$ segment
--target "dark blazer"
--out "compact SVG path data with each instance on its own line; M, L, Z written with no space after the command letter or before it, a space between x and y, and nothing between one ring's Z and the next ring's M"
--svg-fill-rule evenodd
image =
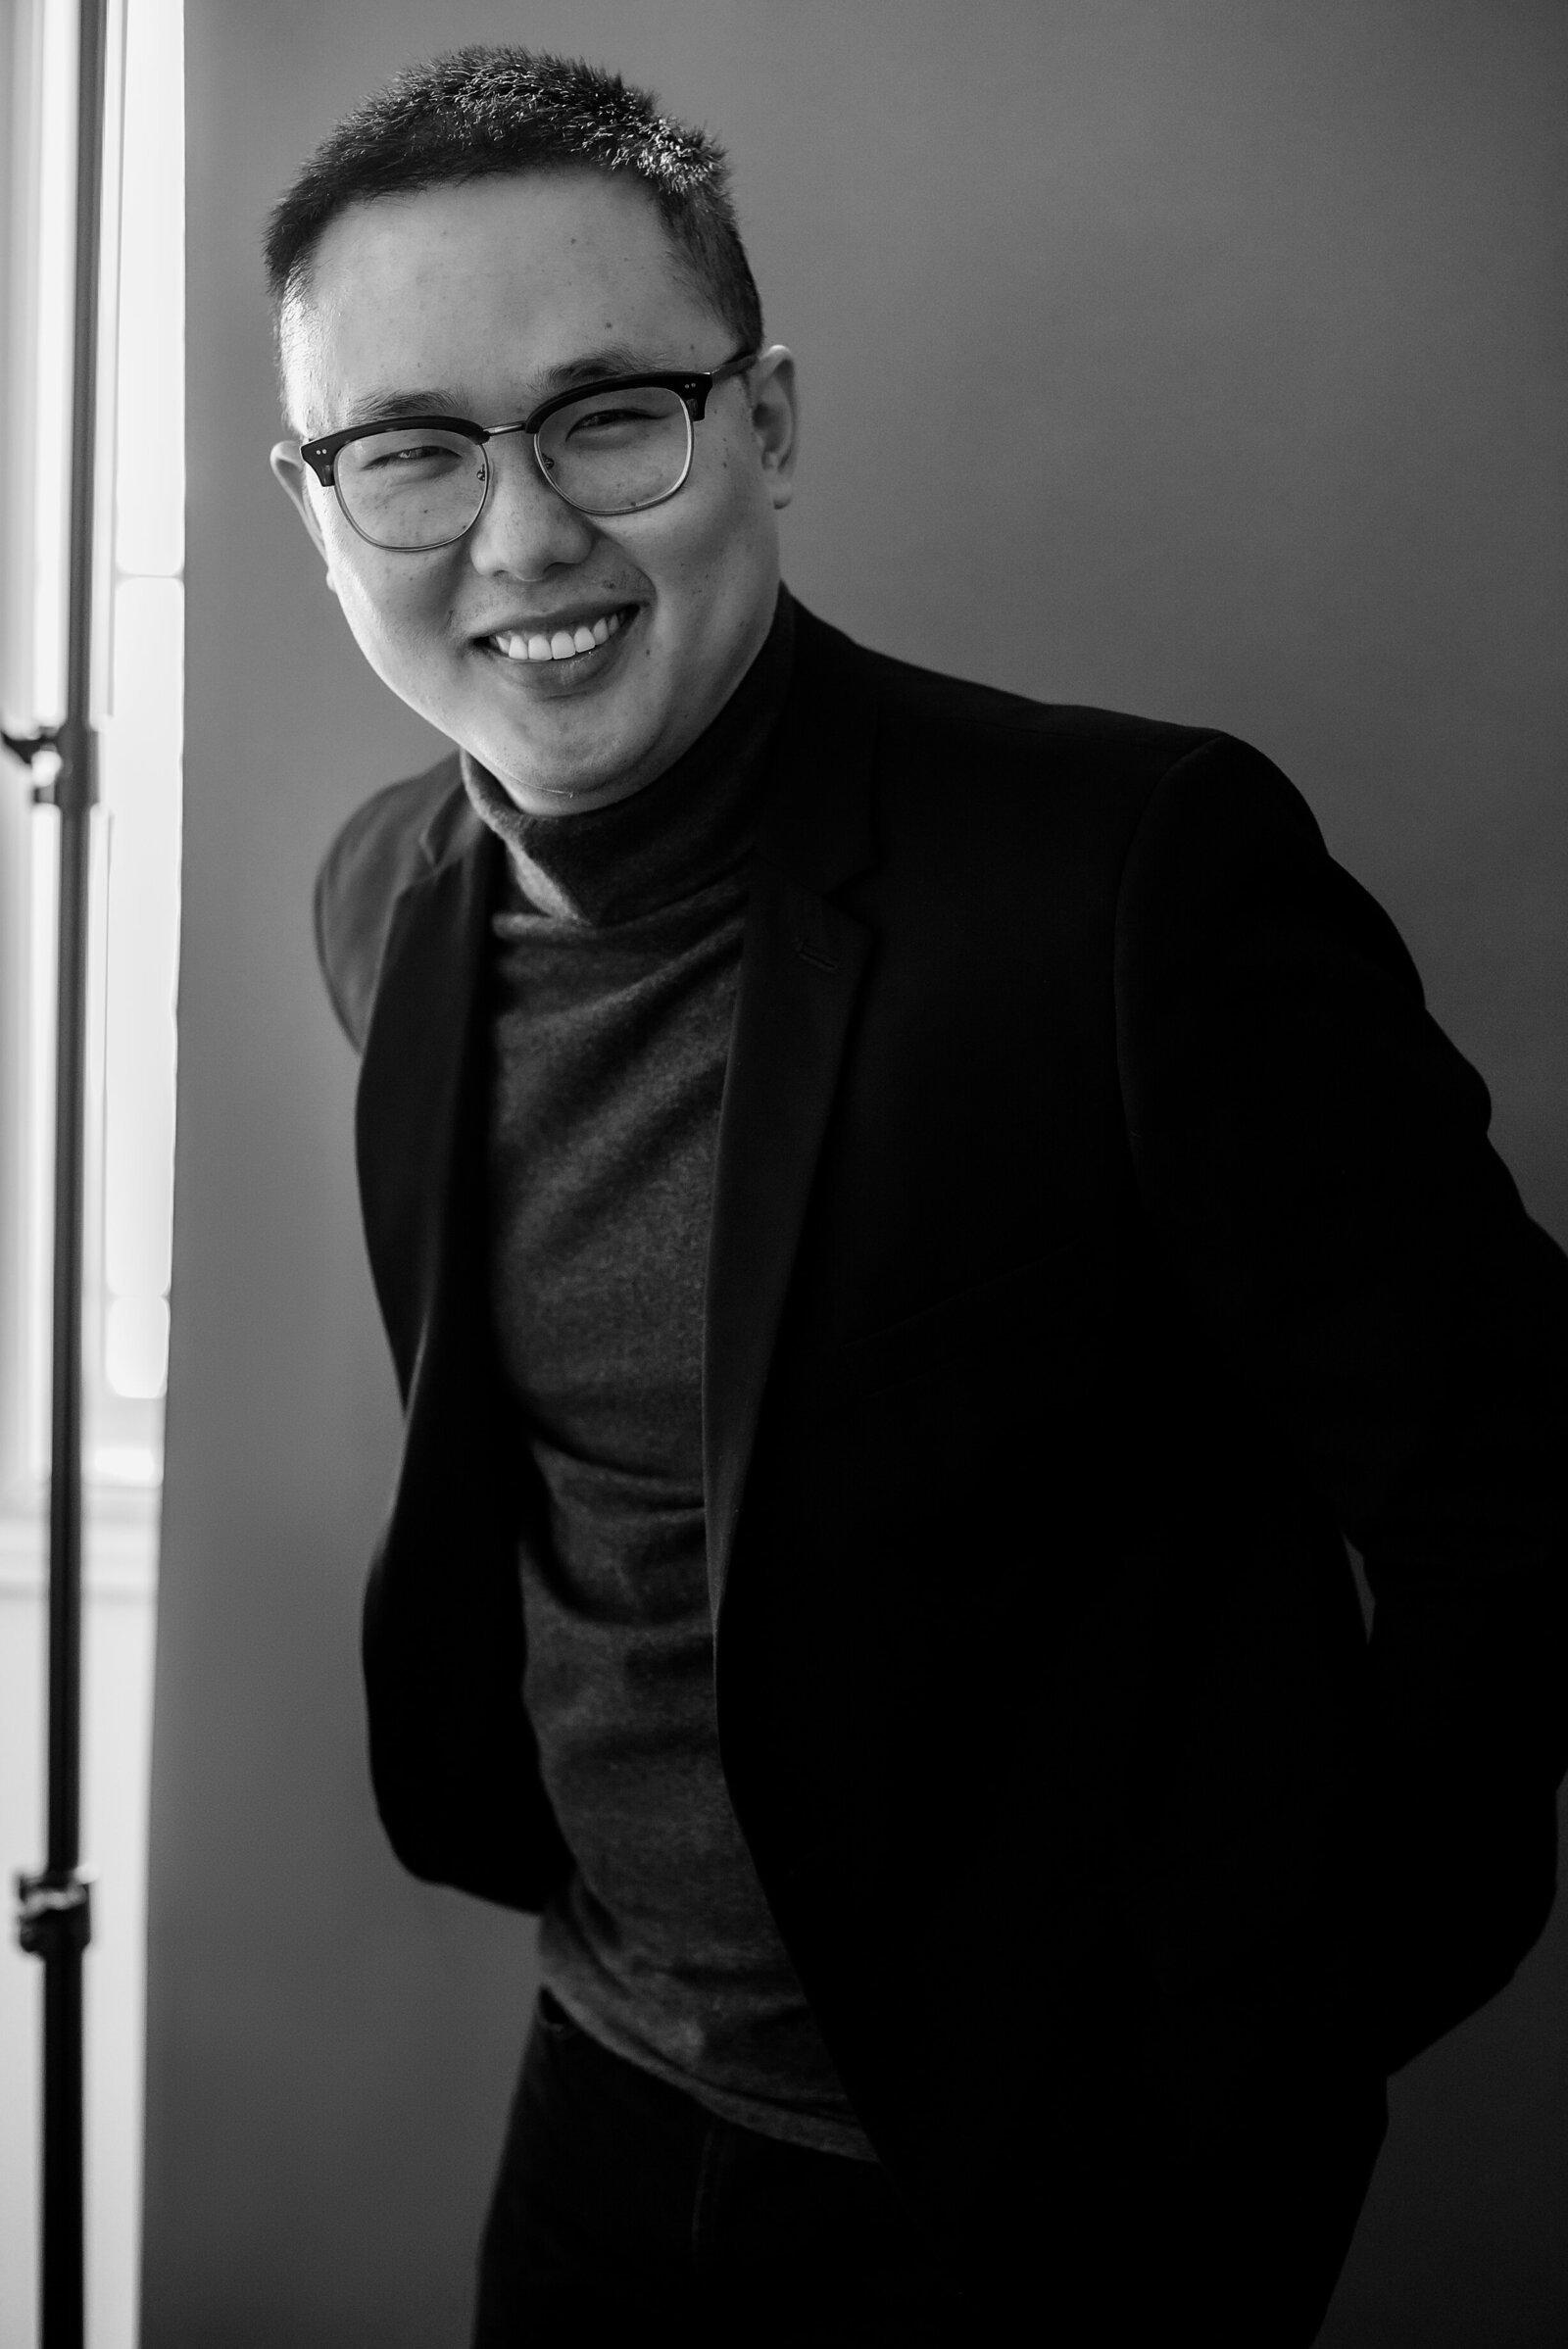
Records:
M1387 917L1329 857L1303 801L1264 759L1224 736L1014 698L870 655L804 612L751 900L717 1156L704 1359L705 1447L720 1748L733 1801L780 1928L849 2090L891 2169L950 2214L1034 2117L1172 2081L1166 2115L1300 2050L1356 2047L1378 2073L1402 2061L1499 1988L1542 1929L1553 1895L1553 1788L1568 1760L1563 1662L1568 1261L1529 1219L1488 1140L1486 1089L1426 1015L1415 970ZM369 1258L409 1417L395 1503L369 1581L365 1639L374 1790L394 1847L415 1873L533 1910L567 1867L524 1713L515 1528L539 1495L499 1405L484 1289L485 927L500 849L471 813L453 759L369 801L337 837L318 889L319 952L339 1017L364 1055L357 1147ZM1345 1542L1361 1551L1377 1613L1369 1646Z

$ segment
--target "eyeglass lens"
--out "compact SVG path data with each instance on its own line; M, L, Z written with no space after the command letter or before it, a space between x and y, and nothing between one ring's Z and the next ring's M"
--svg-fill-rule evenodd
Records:
M681 485L690 460L693 434L689 413L678 392L645 385L595 395L554 411L536 436L541 465L552 485L573 506L594 514L621 514L658 502ZM416 550L453 542L470 526L483 507L487 468L484 449L461 434L420 427L375 431L346 444L338 454L335 478L338 494L352 525L371 542L391 549Z

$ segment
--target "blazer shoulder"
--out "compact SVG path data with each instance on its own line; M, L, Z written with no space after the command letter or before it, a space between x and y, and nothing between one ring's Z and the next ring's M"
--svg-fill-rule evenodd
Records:
M1423 996L1417 970L1393 921L1362 885L1333 857L1307 799L1265 755L1238 739L1217 733L1169 768L1150 795L1125 859L1118 917L1125 954L1138 943L1189 961L1216 953L1222 943L1261 927L1276 937L1320 931L1393 980L1419 1003Z
M355 1049L362 1050L393 908L403 890L428 870L441 854L441 820L456 804L466 805L458 757L455 752L420 774L386 785L358 807L333 837L319 867L315 888L315 927L318 960L334 1011Z
M1039 891L1048 872L1053 904L1076 905L1086 917L1114 910L1128 858L1153 810L1188 828L1187 810L1220 823L1236 801L1250 805L1251 818L1238 837L1283 829L1318 838L1306 804L1266 758L1222 730L1076 703L1049 702L928 668L860 645L798 608L803 684L860 744L875 856L888 881L940 868L971 891L990 889L999 874L1013 876L1018 888Z
M1173 767L1216 740L1215 731L1092 706L1042 701L873 653L861 653L879 704L879 744L883 757L910 776L939 772L972 785L1045 784L1113 791L1119 781L1141 799Z
M1245 761L1248 753L1216 730L1086 705L1042 701L870 654L862 673L876 703L874 787L880 835L890 852L953 843L957 815L969 855L1030 857L1048 853L1057 873L1075 875L1098 896L1114 889L1122 860L1150 806L1170 774L1233 753Z

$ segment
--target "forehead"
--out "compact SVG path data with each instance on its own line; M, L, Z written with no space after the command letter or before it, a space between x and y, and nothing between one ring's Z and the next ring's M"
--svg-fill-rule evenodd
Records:
M586 353L614 344L671 365L691 362L710 338L713 319L647 192L627 178L576 171L499 177L357 203L329 223L317 248L304 302L285 325L285 363L292 414L311 430L330 428L363 401L399 385L443 385L482 403L550 388L549 378Z

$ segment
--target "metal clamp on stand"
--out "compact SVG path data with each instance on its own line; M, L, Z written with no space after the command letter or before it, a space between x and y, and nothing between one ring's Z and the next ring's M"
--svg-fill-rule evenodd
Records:
M61 738L64 728L58 726L38 729L29 734L18 736L0 728L0 741L8 752L30 770L34 768L39 759L47 754L62 759ZM56 777L32 784L30 796L34 805L53 805L56 801Z
M0 727L0 741L15 758L30 767L43 751L55 749L58 745L61 729L56 727L38 729L27 735L16 736Z
M16 1877L18 1942L24 1951L47 1960L84 1951L91 1938L90 1880L75 1871L62 1872L46 1870L35 1873L19 1872Z

